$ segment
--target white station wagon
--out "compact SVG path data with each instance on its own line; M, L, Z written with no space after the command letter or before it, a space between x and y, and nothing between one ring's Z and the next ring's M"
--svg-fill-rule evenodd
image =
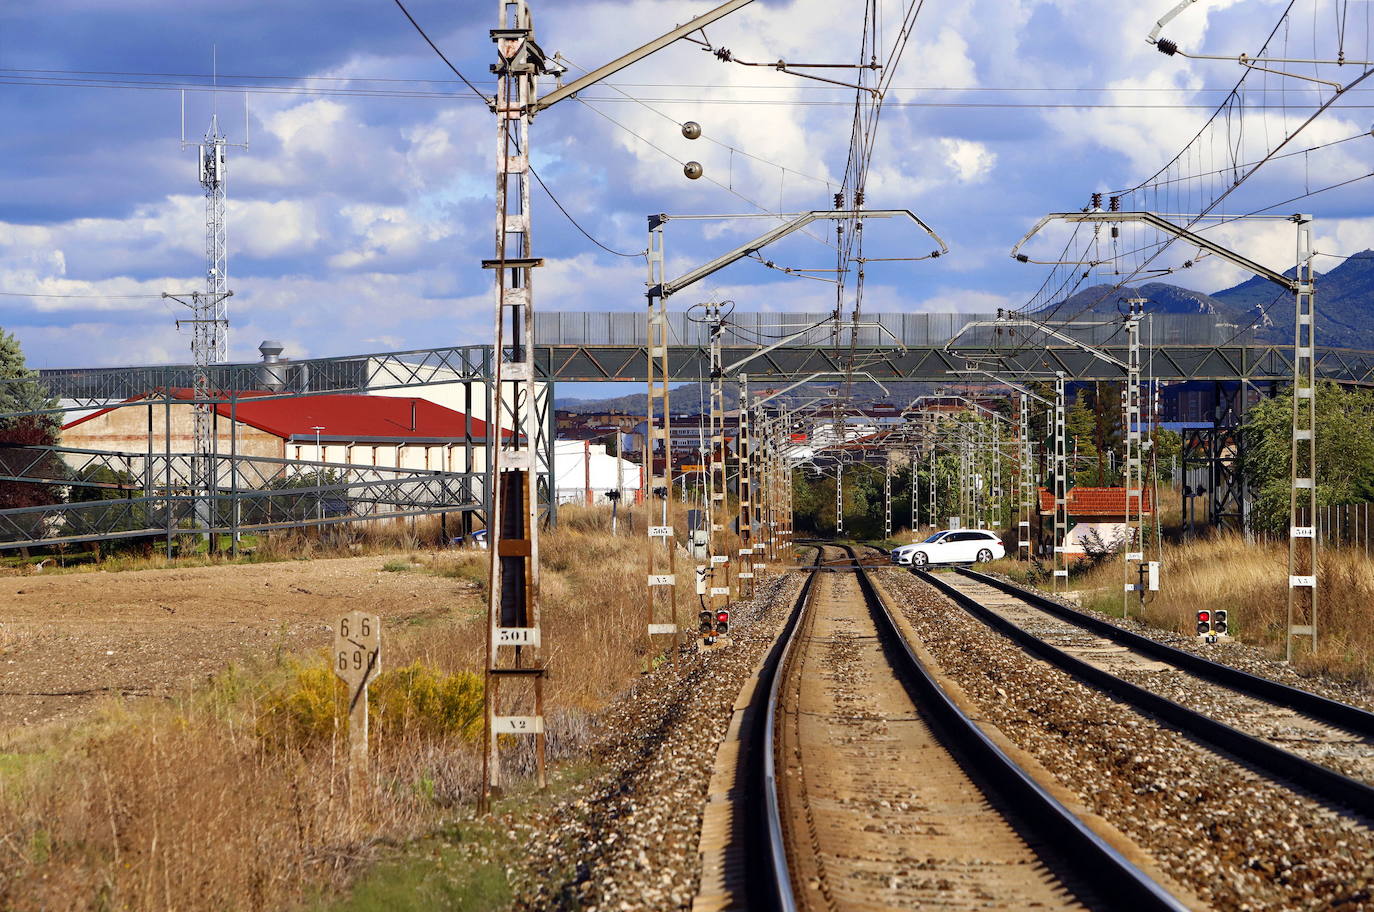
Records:
M891 552L891 559L894 564L922 567L935 564L949 564L985 562L1004 557L1005 549L998 535L990 530L943 530L935 533L923 541L896 547Z

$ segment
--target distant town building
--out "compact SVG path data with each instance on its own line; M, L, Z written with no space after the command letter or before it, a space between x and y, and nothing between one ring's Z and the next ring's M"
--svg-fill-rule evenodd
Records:
M1130 531L1125 514L1126 499L1124 487L1099 487L1077 486L1068 490L1066 510L1069 520L1075 523L1065 536L1062 545L1066 559L1085 558L1094 548L1103 546L1114 550L1127 543ZM1041 516L1052 518L1054 514L1054 494L1042 488L1039 493ZM1142 511L1147 517L1154 512L1151 490L1148 486L1143 490ZM1047 521L1045 528L1052 528Z

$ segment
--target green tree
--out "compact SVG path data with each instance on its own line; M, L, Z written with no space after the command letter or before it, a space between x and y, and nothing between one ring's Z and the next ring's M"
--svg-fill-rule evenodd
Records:
M1094 409L1085 390L1080 390L1065 412L1066 447L1070 463L1070 477L1074 484L1090 485L1097 484L1098 470L1102 460L1096 444L1096 417Z
M1322 382L1316 390L1316 451L1317 465L1316 494L1318 505L1332 505L1366 501L1374 497L1374 392L1366 390L1344 390L1332 382ZM1280 531L1289 524L1292 392L1261 401L1249 411L1244 427L1245 451L1242 469L1253 498L1251 518L1258 529Z
M1182 451L1182 438L1177 432L1162 428L1155 428L1150 436L1155 464L1156 477L1162 481L1173 481L1173 470L1176 459Z
M58 403L37 380L37 372L29 370L17 336L0 329L0 415L12 416L0 419L0 472L13 475L25 470L27 474L60 479L66 476L59 457L53 456L34 464L32 451L19 450L14 447L53 446L60 441L60 422L56 414L15 414L56 408ZM55 485L0 482L0 509L51 505L61 502L60 489Z

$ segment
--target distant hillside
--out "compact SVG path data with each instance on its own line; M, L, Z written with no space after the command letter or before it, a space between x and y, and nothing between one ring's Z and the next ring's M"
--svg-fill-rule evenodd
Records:
M1256 338L1263 341L1290 342L1293 329L1293 295L1262 278L1256 277L1209 295L1166 283L1148 283L1130 289L1114 289L1106 284L1083 289L1054 309L1062 315L1085 313L1100 316L1118 315L1124 308L1121 303L1127 297L1143 297L1149 301L1146 311L1171 314L1211 314L1223 322L1256 327ZM1320 345L1374 350L1374 251L1367 250L1354 254L1326 273L1316 273L1317 307L1317 340Z
M579 414L606 411L618 411L643 415L647 407L647 394L642 393L597 400L570 399L557 401L555 407ZM862 404L884 401L905 404L918 396L934 391L936 384L920 382L886 382L889 396L867 383L860 384L856 401ZM687 383L672 388L670 392L670 407L674 413L700 413L709 409L709 386L701 383ZM803 385L773 401L781 403L798 404L825 394L835 385L823 382ZM738 384L727 381L724 392L726 409L736 408L738 399ZM751 393L758 393L770 387L761 382L751 384ZM786 384L774 383L774 389Z

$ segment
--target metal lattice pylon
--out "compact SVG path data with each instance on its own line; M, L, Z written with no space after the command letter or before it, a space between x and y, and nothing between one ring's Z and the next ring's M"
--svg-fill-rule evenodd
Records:
M884 540L890 540L892 536L892 511L891 456L890 451L884 462Z
M546 787L542 643L539 603L539 537L536 451L541 431L536 401L532 274L543 261L532 256L529 143L531 119L530 106L536 97L538 77L547 72L543 53L535 42L532 18L524 0L502 0L498 3L499 27L491 32L498 51L497 90L492 109L497 116L496 256L482 264L496 273L496 288L493 410L497 439L492 450L492 484L488 534L490 576L486 652L482 805L488 808L492 792L502 786L499 735L534 736L538 786ZM526 693L503 693L503 682L532 684L532 714Z
M739 387L738 410L739 419L736 441L737 475L736 486L738 508L739 568L737 575L740 599L749 599L754 596L755 586L753 527L754 519L752 509L753 500L754 450L751 434L748 382L746 374L740 374L738 378Z
M1036 495L1029 423L1029 396L1023 392L1019 397L1019 448L1020 464L1018 476L1019 509L1018 530L1018 556L1025 560L1031 558L1031 527Z
M710 428L707 473L708 587L709 605L714 616L719 608L728 608L731 602L730 558L727 540L725 518L727 501L726 478L726 444L724 428L724 382L721 347L722 343L723 321L720 305L712 303L706 308L710 337L710 393L709 414Z
M1318 539L1316 533L1317 475L1316 432L1315 337L1316 313L1314 278L1312 268L1312 216L1301 215L1294 217L1297 224L1297 264L1293 360L1292 429L1290 474L1288 627L1286 641L1286 658L1291 662L1294 652L1294 637L1308 635L1313 653L1317 648L1317 607Z
M663 217L649 216L649 230L646 328L647 354L647 390L645 459L651 497L657 500L660 511L659 523L648 522L646 545L647 584L645 610L646 668L652 668L656 636L671 636L670 659L676 656L679 643L679 630L676 591L676 543L669 515L669 504L672 494L672 459L668 369L668 323L664 298L652 291L663 286L665 268ZM662 452L662 471L656 470L655 453ZM650 501L651 516L654 508Z
M1066 444L1066 431L1065 376L1063 372L1056 372L1053 432L1054 455L1053 460L1054 509L1052 550L1053 558L1053 590L1059 591L1061 580L1067 585L1068 572L1065 555L1065 537L1068 531L1067 501L1068 475Z
M227 299L233 295L228 287L226 210L227 192L227 150L230 144L220 128L217 114L212 114L208 129L198 144L185 141L183 116L183 148L193 144L197 150L199 182L205 194L205 291L187 295L164 293L163 297L178 301L191 309L192 317L177 321L177 325L188 324L192 327L192 383L194 451L190 484L195 499L194 512L199 526L212 526L213 499L218 486L214 416L212 400L216 392L211 381L212 366L228 360L228 328ZM247 144L231 144L245 149Z
M1124 513L1126 540L1122 543L1123 561L1123 616L1129 611L1130 594L1142 585L1139 568L1144 559L1144 496L1141 389L1140 321L1145 299L1133 298L1126 301L1128 312L1126 323L1128 346L1126 381L1122 397L1125 452L1123 467Z
M843 476L843 462L836 462L836 477L835 490L836 494L835 505L835 515L836 537L842 537L844 530Z

